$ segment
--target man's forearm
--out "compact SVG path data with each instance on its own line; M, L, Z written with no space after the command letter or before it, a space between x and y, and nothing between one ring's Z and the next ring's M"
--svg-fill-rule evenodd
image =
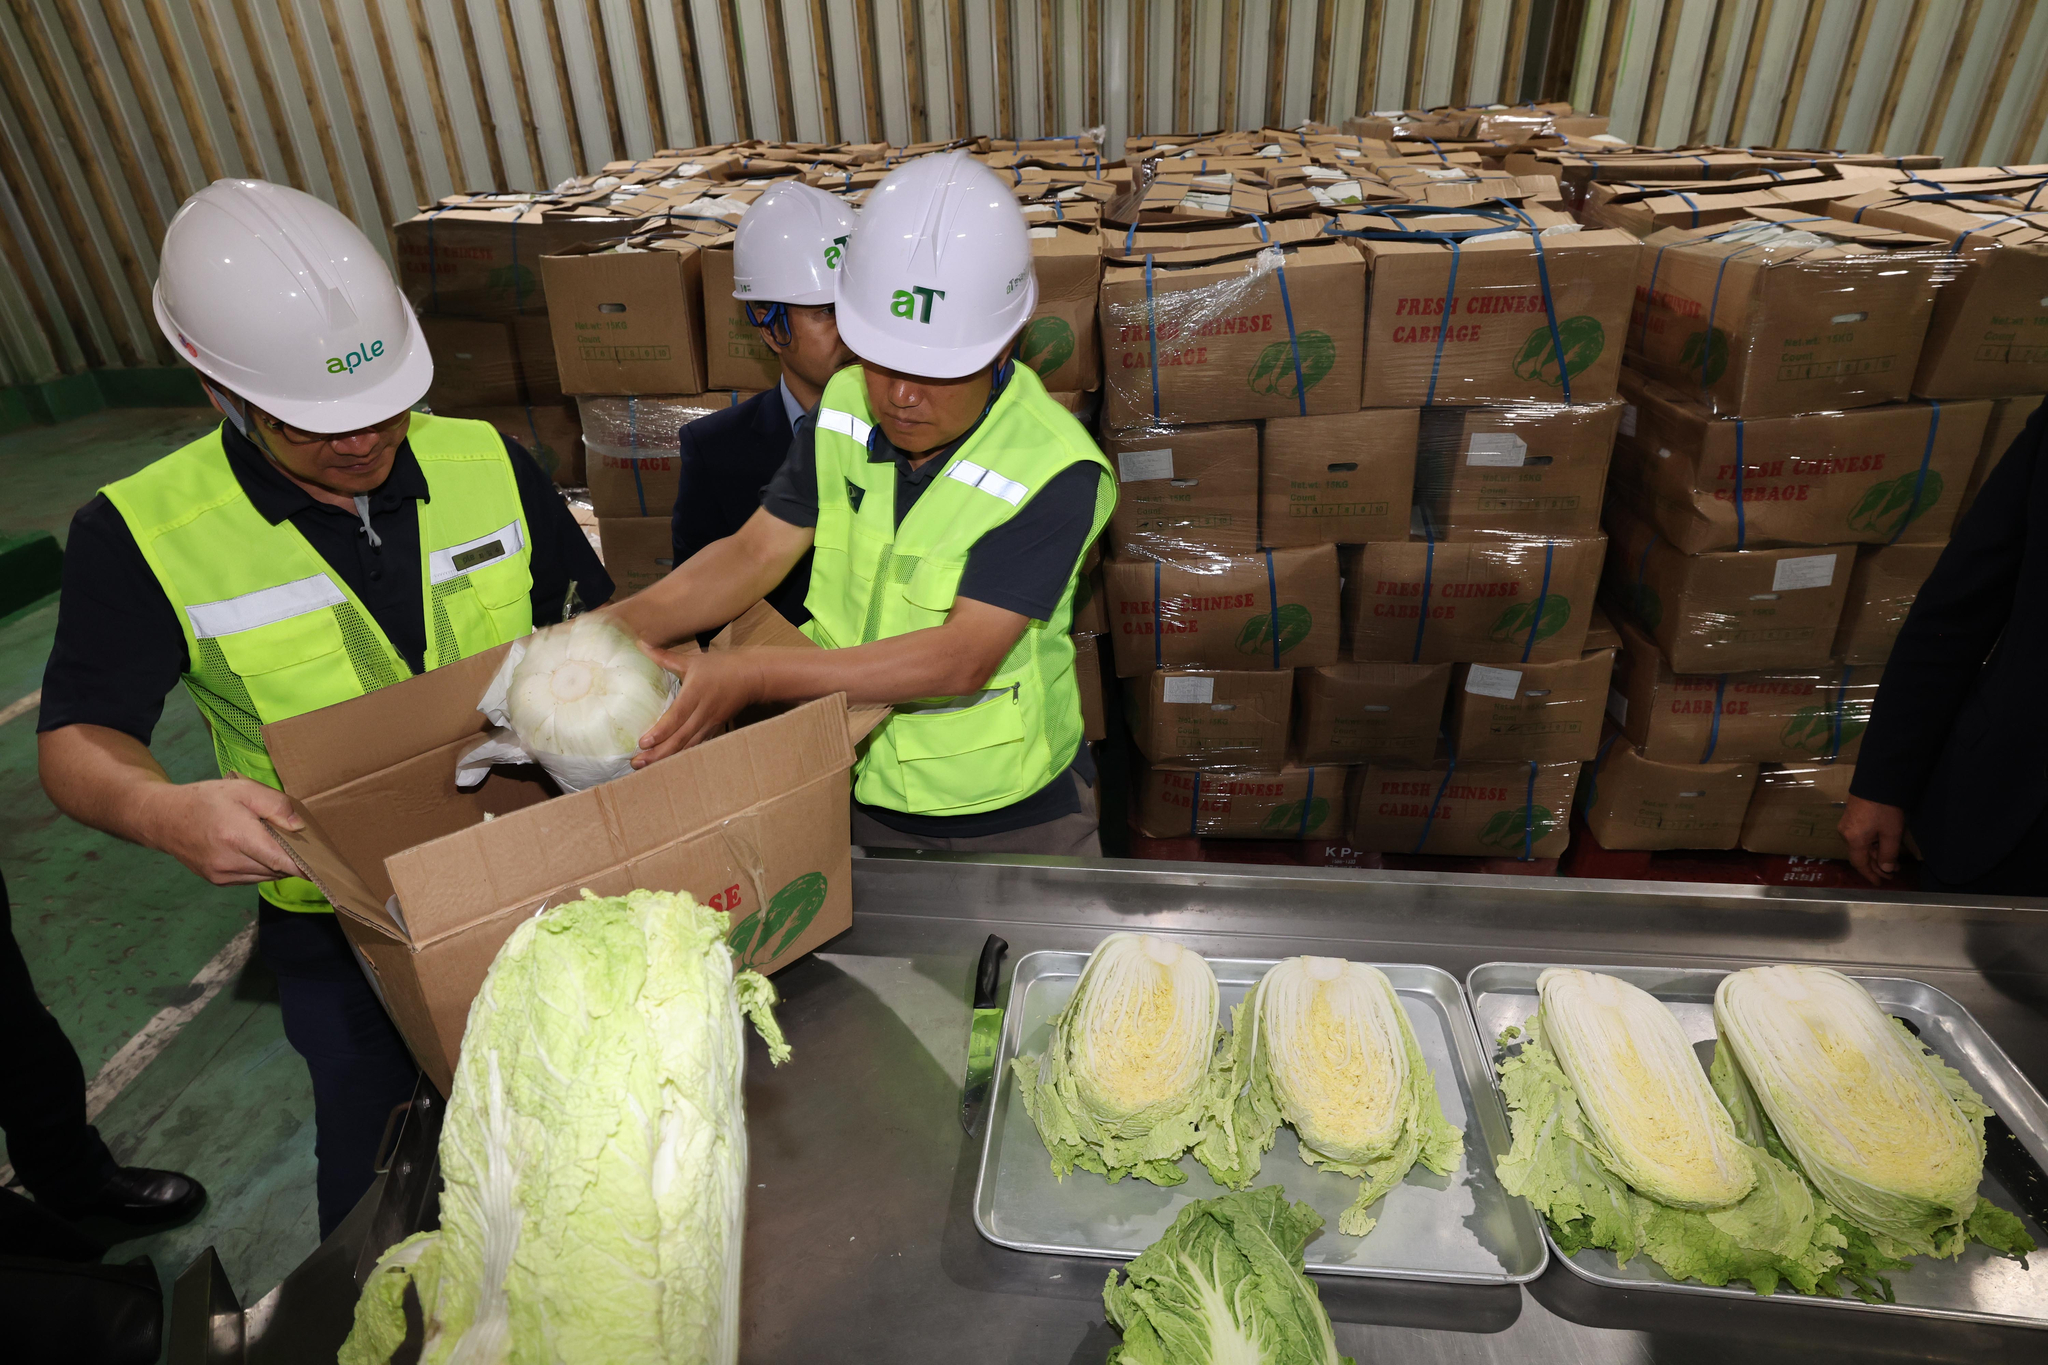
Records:
M650 645L664 646L728 624L778 585L810 546L811 529L793 527L759 511L739 532L708 545L655 584L607 610L620 625Z
M78 822L139 844L156 847L149 815L151 799L173 784L147 746L121 730L77 723L38 735L39 775L44 789L57 808Z
M982 688L993 671L971 650L961 648L944 627L934 627L851 647L826 650L790 648L749 649L738 653L756 670L761 700L796 702L844 691L852 704L895 703L968 694Z

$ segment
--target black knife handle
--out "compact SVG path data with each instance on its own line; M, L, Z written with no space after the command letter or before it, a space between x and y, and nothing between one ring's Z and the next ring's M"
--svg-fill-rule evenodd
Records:
M1001 960L1008 950L1007 941L992 933L984 944L975 975L973 1005L975 1010L995 1008Z

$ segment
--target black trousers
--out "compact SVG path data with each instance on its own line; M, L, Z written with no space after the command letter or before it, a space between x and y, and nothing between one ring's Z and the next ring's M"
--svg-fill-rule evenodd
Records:
M411 1097L419 1069L355 959L336 917L330 913L304 914L280 910L265 901L260 909L258 942L265 961L277 977L286 1038L306 1062L311 1076L315 1106L318 1213L322 1240L330 1234L373 1184L376 1150L391 1110Z
M9 1158L25 1187L40 1197L87 1197L118 1169L108 1149L86 1116L86 1081L78 1055L59 1024L38 998L25 959L12 932L11 911L4 879L0 877L0 1129L5 1131Z
M1961 882L1948 882L1938 877L1923 863L1920 889L1940 893L2027 897L2048 897L2048 806L2011 852L2002 861L1980 876Z

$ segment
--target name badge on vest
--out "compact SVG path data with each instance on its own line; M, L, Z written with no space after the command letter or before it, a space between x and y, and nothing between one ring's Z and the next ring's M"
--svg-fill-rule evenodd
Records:
M430 553L430 582L436 584L446 582L477 568L515 553L525 547L519 523L515 521L497 531L460 544Z

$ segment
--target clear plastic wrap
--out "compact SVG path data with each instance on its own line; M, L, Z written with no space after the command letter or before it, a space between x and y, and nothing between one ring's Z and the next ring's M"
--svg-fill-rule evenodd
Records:
M1168 667L1282 671L1337 662L1340 636L1337 550L1327 546L1265 550L1248 556L1181 563L1152 558L1114 557L1104 560L1105 598L1118 676L1129 677Z
M594 508L600 517L668 517L673 509L679 478L679 432L683 425L723 408L738 405L754 395L743 390L686 396L584 396L577 399L584 443L586 475Z
M1346 768L1281 766L1273 769L1216 769L1140 764L1133 775L1134 793L1130 823L1136 833L1153 838L1185 836L1265 839L1338 838L1345 827Z
M1663 229L1646 240L1638 268L1636 304L1626 332L1630 364L1684 391L1718 415L1758 418L1865 406L1907 398L1938 292L1954 275L1956 264L1944 245L1926 237L1797 212L1758 209L1752 222L1690 230Z
M1361 543L1406 537L1416 470L1417 431L1421 414L1416 409L1374 409L1324 416L1267 418L1262 427L1259 461L1259 544L1270 546Z
M1252 422L1108 432L1102 444L1118 477L1118 497L1106 540L1119 555L1156 557L1184 563L1211 563L1219 567L1259 549L1260 432Z
M1088 223L1057 221L1035 222L1028 228L1038 289L1037 305L1019 340L1019 358L1037 372L1048 391L1077 392L1099 388L1101 371L1097 311L1101 266L1100 233Z
M1125 716L1139 751L1152 763L1205 768L1277 769L1287 762L1294 676L1287 672L1194 671L1167 669L1124 680Z
M1106 262L1101 294L1106 425L1116 429L1355 411L1360 405L1364 272L1358 254L1343 246L1312 241L1269 245L1198 247L1169 252L1121 253L1113 248Z
M1596 760L1582 771L1578 809L1591 835L1602 847L1612 850L1733 849L1739 840L1744 817L1758 780L1760 765L1755 762L1686 763L1654 761L1632 746L1618 730L1610 729L1601 743Z
M1437 752L1453 664L1342 663L1295 670L1295 761L1302 763L1347 765L1374 762L1427 765Z
M1633 622L1621 624L1624 645L1617 659L1607 703L1608 715L1647 759L1673 763L1854 761L1881 685L1880 667L1830 663L1803 669L1777 669L1708 674L1675 672L1652 641Z
M1601 598L1618 623L1633 622L1651 636L1674 669L1685 674L1818 667L1827 662L1847 591L1857 546L1846 544L1684 554L1628 509L1610 499L1604 519L1610 538Z
M1838 828L1854 777L1854 765L1846 762L1836 764L1764 766L1743 823L1739 844L1750 852L1817 858L1847 859L1850 851Z
M1862 547L1858 551L1833 646L1834 658L1844 664L1881 667L1886 661L1915 598L1947 546L1943 543Z
M1354 846L1366 851L1510 858L1525 861L1559 856L1570 840L1569 814L1580 768L1579 762L1458 762L1411 766L1376 763L1353 770L1346 797L1351 810L1350 837Z
M1614 660L1613 651L1604 649L1549 664L1526 664L1509 667L1480 664L1455 665L1446 729L1451 752L1462 761L1591 760L1596 754Z
M1620 334L1628 318L1631 273L1641 245L1624 233L1583 229L1559 213L1500 203L1473 209L1410 203L1345 214L1326 230L1354 246L1370 272L1363 407L1520 402L1602 403L1613 397L1621 359Z
M1852 542L1874 545L1943 543L1948 538L1992 413L1989 400L1936 403L1913 402L1775 418L1718 418L1681 389L1629 372L1621 387L1628 409L1613 462L1612 496L1650 519L1662 537L1683 553Z
M1606 544L1605 537L1532 538L1501 535L1465 542L1443 542L1426 535L1343 547L1345 649L1352 660L1407 663L1476 662L1513 666L1578 658L1583 651Z
M1414 498L1440 539L1457 541L1504 534L1545 537L1582 537L1600 534L1600 508L1623 406L1611 400L1605 403L1539 404L1487 407L1438 406L1421 409L1416 453Z

